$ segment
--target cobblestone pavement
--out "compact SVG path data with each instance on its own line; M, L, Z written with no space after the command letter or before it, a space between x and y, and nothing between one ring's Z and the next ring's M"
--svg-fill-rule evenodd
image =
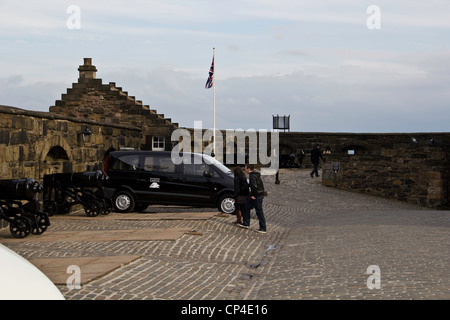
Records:
M284 169L280 171L281 185L274 185L274 176L264 176L266 188L269 194L263 202L269 233L261 234L232 225L233 216L215 216L207 220L135 220L55 219L50 230L107 230L146 228L189 227L199 232L184 235L176 241L98 241L18 242L4 244L28 259L56 257L77 257L135 255L140 257L102 277L86 284L80 289L69 290L65 285L58 285L67 300L116 299L225 300L244 299L252 300L261 299L450 299L450 257L449 253L450 235L450 212L430 210L395 201L348 192L322 186L319 179L310 177L308 170ZM369 290L368 286L375 284L373 276L379 276L381 286ZM374 274L366 272L369 266L377 266L380 271ZM252 229L258 226L256 217L252 211Z

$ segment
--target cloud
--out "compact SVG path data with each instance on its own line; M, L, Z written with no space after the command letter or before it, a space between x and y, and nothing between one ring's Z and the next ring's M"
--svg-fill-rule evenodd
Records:
M23 108L47 110L78 77L77 69L84 57L91 57L98 70L97 76L106 82L113 81L140 100L184 126L192 126L194 121L202 119L205 127L212 127L212 91L204 89L212 55L212 47L216 47L216 85L217 125L226 128L271 128L272 114L291 114L292 130L307 131L445 131L450 117L446 107L450 100L446 85L450 79L449 50L445 45L448 35L450 2L442 0L412 3L405 0L378 3L381 10L381 30L368 30L366 24L368 3L343 0L337 5L335 1L237 0L211 2L207 0L185 1L138 0L122 1L15 1L0 1L0 43L2 47L0 104L8 104ZM81 10L81 30L69 30L65 24L69 14L65 11L69 5L78 5Z
M230 77L216 82L216 124L219 129L271 129L273 115L291 115L291 131L372 132L446 131L449 119L447 108L450 97L446 83L450 73L448 68L439 68L440 64L450 57L450 52L432 55L411 55L399 56L390 62L371 60L349 61L341 65L310 66L307 70L294 70L290 73ZM106 83L112 81L146 105L185 127L192 127L195 121L203 121L203 128L212 128L213 112L213 102L212 89L204 89L207 72L203 72L204 77L198 76L196 72L177 70L174 65L164 65L142 72L138 69L126 68L106 71L101 65L97 65L99 77ZM17 75L0 79L1 103L27 109L46 111L76 79L67 78L65 84L45 82L26 84L23 76Z
M302 50L284 50L279 52L280 54L285 55L302 56L308 56L308 53L306 51Z
M45 82L40 82L28 84L24 82L24 76L20 75L10 76L11 77L0 78L0 95L1 99L0 104L16 107L23 109L39 111L48 111L50 106L54 104L55 100L59 100L62 93L65 93L66 89L63 84L59 83Z

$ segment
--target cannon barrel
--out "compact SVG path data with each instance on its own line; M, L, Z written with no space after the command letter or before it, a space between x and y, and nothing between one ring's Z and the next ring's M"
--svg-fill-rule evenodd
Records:
M75 186L82 187L102 187L109 179L109 177L101 171L97 169L97 171L78 173L73 173L72 176L72 181Z
M57 173L44 176L44 187L64 187L73 186L82 188L83 187L101 187L109 181L109 177L101 171L97 169L97 171L86 172L70 173Z
M41 184L37 181L31 178L24 178L20 179L12 179L0 180L0 199L7 200L26 200L30 201L35 198L36 194L42 192L43 189Z

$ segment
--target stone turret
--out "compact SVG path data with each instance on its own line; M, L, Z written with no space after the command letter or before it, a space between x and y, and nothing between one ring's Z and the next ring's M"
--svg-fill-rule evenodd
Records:
M78 70L79 72L79 78L94 79L96 78L96 74L97 70L95 66L92 65L92 58L84 58L84 64L79 66Z
M79 77L77 83L73 83L71 88L67 88L67 93L61 95L61 100L57 100L54 106L49 107L50 112L56 113L62 115L76 118L87 119L101 123L116 124L141 128L143 137L143 144L145 148L151 148L151 140L153 136L160 137L164 137L169 143L172 131L178 128L178 123L173 123L170 119L152 109L124 91L113 82L107 84L103 84L102 79L96 77L97 68L92 63L92 58L84 58L84 64L78 67ZM168 142L166 147L170 147Z

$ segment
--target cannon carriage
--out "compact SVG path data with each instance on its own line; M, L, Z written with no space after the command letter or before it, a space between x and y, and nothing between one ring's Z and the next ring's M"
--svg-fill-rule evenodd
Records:
M31 233L38 235L46 231L50 223L47 212L39 211L39 204L36 195L42 191L42 185L37 181L31 178L24 178L22 179L12 179L0 180L0 218L8 222L10 227L10 231L13 236L17 238L24 238Z
M100 214L105 215L112 212L112 201L104 195L103 185L108 181L108 177L101 171L97 170L98 171L71 173L57 173L44 176L44 207L50 216L54 214L66 214L70 212L71 207L78 204L82 205L87 216L95 217Z

